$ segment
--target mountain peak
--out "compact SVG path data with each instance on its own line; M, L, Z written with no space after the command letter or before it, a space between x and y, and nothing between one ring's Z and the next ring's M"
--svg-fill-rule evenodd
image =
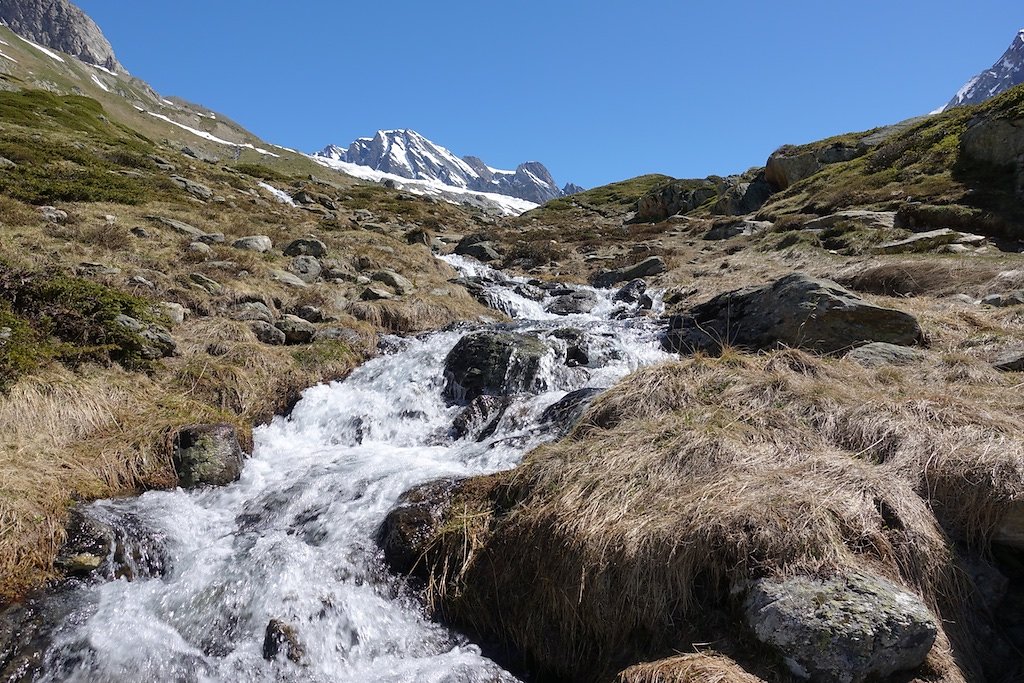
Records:
M980 103L1024 82L1024 29L1020 29L1004 54L993 66L970 79L947 104L937 111L941 112L954 107Z
M18 35L46 47L70 54L88 63L100 66L112 71L126 73L124 67L117 61L112 47L96 23L77 6L66 0L0 0L0 20Z
M335 145L326 146L317 156L363 166L409 179L435 182L452 187L476 192L502 194L539 204L565 195L544 165L536 161L523 162L513 171L492 168L475 156L460 157L411 129L378 130L372 138L358 138L345 150ZM578 187L570 183L567 187Z

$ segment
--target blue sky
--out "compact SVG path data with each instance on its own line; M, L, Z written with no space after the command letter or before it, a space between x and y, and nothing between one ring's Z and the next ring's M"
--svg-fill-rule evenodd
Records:
M126 3L122 0L78 0L78 4L100 24L125 66L165 95L177 95L219 111L273 143L311 152L386 128L412 128L461 155L473 154L500 168L535 159L545 163L558 181L593 186L650 172L689 177L738 172L763 163L774 148L901 120L941 106L971 76L995 62L1024 24L1024 6L1019 1L974 0L970 2L869 0L850 2L736 0L729 2L559 0L342 2L335 0L268 1L181 0Z

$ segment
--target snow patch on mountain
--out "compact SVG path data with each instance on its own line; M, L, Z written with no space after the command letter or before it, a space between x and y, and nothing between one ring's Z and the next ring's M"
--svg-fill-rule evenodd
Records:
M480 192L447 184L436 180L424 180L410 178L396 174L377 170L367 166L321 155L309 155L310 159L326 167L361 179L379 183L387 182L396 188L412 194L432 197L455 204L466 204L487 210L495 210L504 215L512 216L519 215L538 206L538 204L521 199L496 193Z
M503 195L520 199L535 205L566 195L565 191L557 185L549 172L541 163L533 161L521 164L513 171L493 168L474 156L460 157L416 132L408 129L380 130L372 137L357 138L347 149L331 144L318 153L314 157L365 167L404 179L439 183L447 187L479 193ZM570 183L567 188L576 188Z
M1018 33L1005 53L993 66L970 79L947 104L932 113L939 113L954 107L980 103L1024 82L1024 29L1021 29Z
M164 115L153 112L146 112L143 108L136 106L139 111L147 113L152 116L185 130L199 137L212 142L228 146L246 148L266 156L277 157L281 156L269 151L255 146L250 143L239 143L231 142L215 136L205 131L199 130L178 122Z

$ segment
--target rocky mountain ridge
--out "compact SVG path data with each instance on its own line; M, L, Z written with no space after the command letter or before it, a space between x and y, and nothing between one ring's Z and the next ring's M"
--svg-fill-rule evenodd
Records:
M541 162L531 161L520 164L514 171L492 168L475 156L460 157L413 130L379 130L373 137L358 138L346 148L330 144L315 155L322 158L359 165L405 178L439 183L452 187L474 191L506 195L538 204L579 192L581 188L571 183L560 188L546 167Z
M61 51L76 57L87 63L99 66L115 72L127 72L115 56L113 48L96 23L78 7L66 0L0 0L0 19L17 34L46 47Z
M993 66L970 79L947 104L938 110L939 113L953 107L980 103L1024 82L1024 29L1021 29L1005 53Z

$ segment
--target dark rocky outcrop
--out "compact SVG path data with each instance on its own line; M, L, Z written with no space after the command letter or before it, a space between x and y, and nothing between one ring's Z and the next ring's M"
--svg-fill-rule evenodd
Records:
M454 252L458 255L470 256L484 262L494 261L500 258L500 252L494 239L489 235L482 233L465 236L457 245Z
M154 535L136 518L129 514L121 514L115 522L86 510L81 505L71 508L66 525L66 539L59 550L54 565L66 575L78 578L97 577L104 580L123 579L131 580L144 577L162 576L168 560L161 539Z
M595 292L588 290L575 290L570 293L556 297L547 307L548 312L558 315L566 315L590 313L601 301Z
M871 304L832 281L812 278L800 273L787 276L769 285L727 292L695 307L687 314L673 317L665 344L671 350L689 352L701 350L717 354L725 344L752 350L764 350L786 345L823 353L835 353L873 342L882 342L909 347L922 341L922 330L914 317L904 312Z
M225 485L237 480L241 473L243 454L235 428L228 424L212 424L191 426L180 428L174 438L173 451L173 463L181 487L188 489L207 485L214 486Z
M689 213L717 196L719 191L715 183L710 180L696 180L688 179L674 181L645 195L638 200L634 222L658 222L680 213Z
M540 418L542 424L554 425L559 432L564 434L572 429L589 406L606 388L585 388L571 392L555 403L545 409Z
M466 335L455 346L445 359L445 374L446 380L445 395L448 399L458 401L471 401L481 395L505 396L529 390L537 381L542 358L549 353L549 348L535 337L517 333L494 331L483 331Z
M625 282L640 278L645 278L663 273L668 269L661 256L652 256L634 265L608 271L604 271L596 275L593 280L594 286L600 288L610 287L620 282Z
M0 18L16 33L44 46L70 54L88 63L98 65L114 71L125 72L124 67L117 61L112 47L95 22L80 9L66 0L0 0Z
M882 578L861 573L854 573L830 579L801 577L759 580L751 587L745 605L747 623L758 639L776 650L797 677L830 683L860 683L870 677L882 678L898 672L916 668L923 663L937 636L937 626L933 615L916 595Z
M835 143L824 147L813 149L785 146L773 153L768 159L765 170L765 180L777 191L783 190L796 183L816 173L828 165L852 160L866 153L868 147Z
M271 619L266 628L262 650L264 660L272 661L282 654L290 661L294 663L301 663L305 655L305 650L294 627L278 619Z
M308 237L296 239L289 243L285 248L283 252L285 256L309 256L319 258L327 256L327 248L324 242L316 238Z
M395 508L389 512L376 535L377 544L382 549L386 563L396 572L405 575L426 576L428 569L423 561L426 542L431 538L446 518L453 489L456 484L451 480L439 480L418 486L403 494Z

